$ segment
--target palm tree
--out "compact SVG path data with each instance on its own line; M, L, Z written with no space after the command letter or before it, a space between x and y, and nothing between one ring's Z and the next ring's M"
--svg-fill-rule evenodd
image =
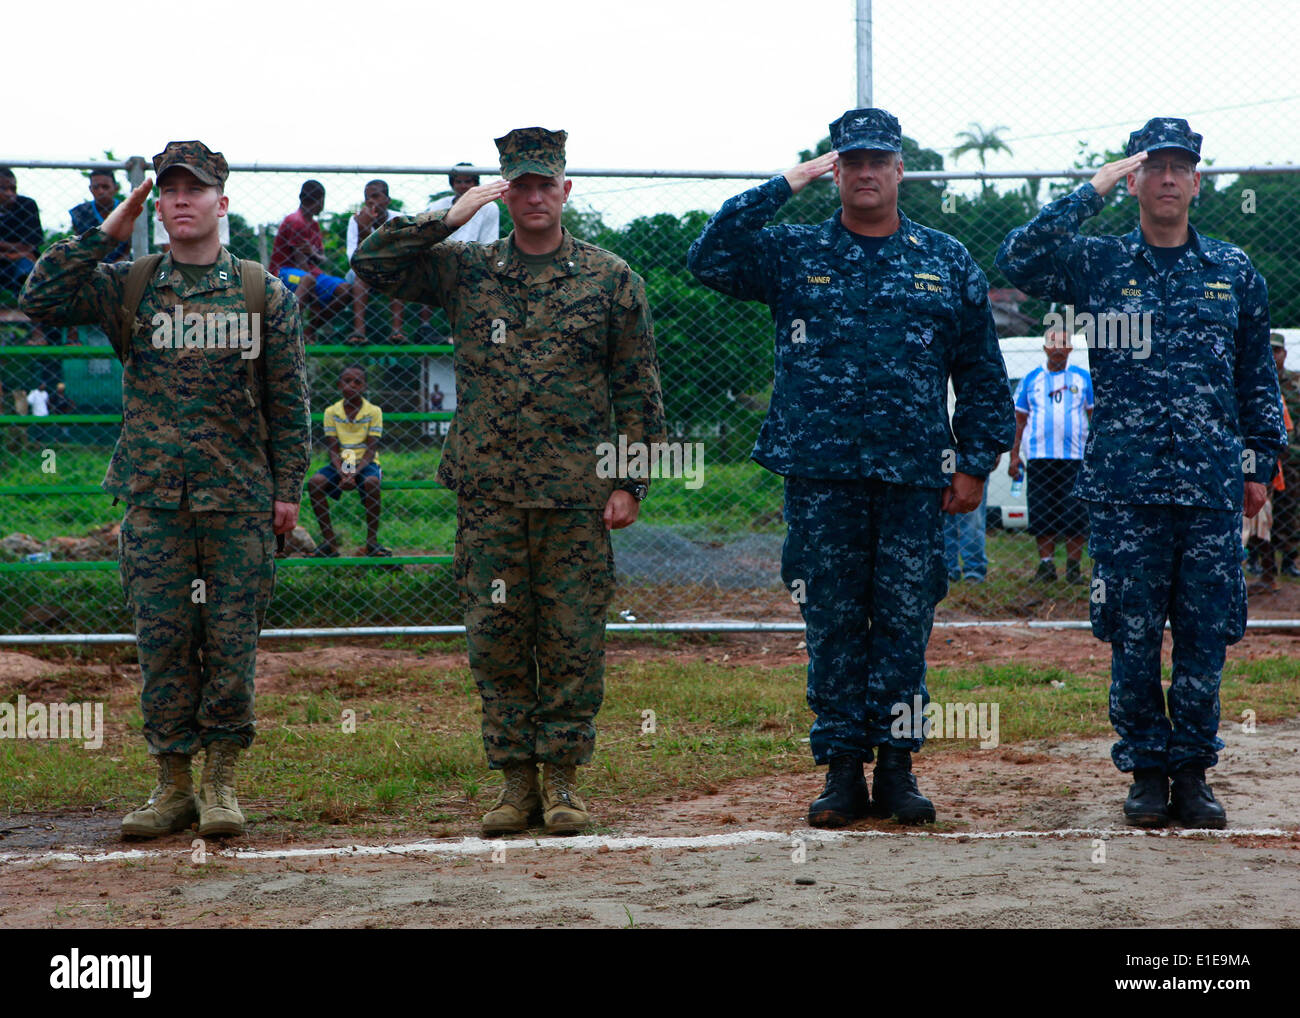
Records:
M1004 152L1009 155L1013 153L1009 145L999 137L999 133L1009 130L1005 125L999 125L987 130L975 122L971 122L968 130L958 132L956 136L961 143L950 152L954 160L972 151L977 155L982 170L986 168L986 154L996 152ZM982 186L986 191L990 186L987 181L982 181Z

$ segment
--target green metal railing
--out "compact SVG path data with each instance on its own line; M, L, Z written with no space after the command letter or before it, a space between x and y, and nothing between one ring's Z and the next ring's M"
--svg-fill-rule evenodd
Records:
M370 566L392 567L452 564L453 556L448 554L379 557L369 556L322 558L298 557L277 560L279 565L294 568L332 568ZM422 356L432 354L450 355L454 350L450 344L314 344L305 348L309 357L340 356ZM59 359L85 358L114 359L110 347L77 345L73 346L0 346L0 357ZM121 424L121 413L75 413L43 416L0 414L0 425L51 427L81 424ZM58 573L116 571L119 564L114 560L62 561L0 562L0 573ZM72 495L96 496L105 494L99 485L28 485L0 486L0 497L63 496ZM455 417L452 411L385 412L385 422L413 422L450 421ZM440 489L444 486L434 479L386 480L382 483L384 492ZM321 423L323 413L312 413L312 423Z

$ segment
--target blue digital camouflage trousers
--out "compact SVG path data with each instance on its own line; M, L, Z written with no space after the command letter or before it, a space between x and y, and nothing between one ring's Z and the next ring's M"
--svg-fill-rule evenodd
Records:
M1186 764L1213 767L1224 744L1218 739L1220 679L1227 645L1240 641L1245 631L1247 599L1240 559L1241 512L1176 506L1146 506L1090 502L1090 553L1094 561L1090 605L1093 634L1112 645L1110 719L1119 737L1111 754L1120 771L1157 767L1171 772ZM1161 683L1161 650L1166 618L1172 631L1172 679L1168 694L1168 715Z
M614 569L611 541L600 509L524 508L494 500L458 497L455 565L465 616L469 662L482 702L482 736L490 768L532 761L579 765L589 763L595 747L595 718L603 699L606 613L613 594Z
M922 738L900 739L891 736L894 705L902 703L913 709L915 695L928 705L925 656L937 603L947 594L939 490L867 480L820 480L786 477L784 509L788 530L782 553L782 580L800 606L805 623L808 656L807 701L816 718L810 734L814 761L825 765L833 755L852 754L870 760L875 746L885 744L913 751L921 749Z
M124 590L134 615L138 657L143 677L141 700L144 734L151 753L193 754L215 740L231 740L246 748L255 738L254 683L257 640L275 583L275 547L271 512L195 512L128 505L119 535L119 564Z

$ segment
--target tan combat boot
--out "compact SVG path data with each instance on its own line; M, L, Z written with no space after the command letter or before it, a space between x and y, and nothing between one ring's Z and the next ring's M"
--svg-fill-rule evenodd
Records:
M509 833L518 833L527 829L532 818L540 812L541 800L539 796L536 765L531 763L511 764L505 767L505 785L496 804L482 819L482 833L486 837Z
M234 788L234 768L240 749L237 743L227 740L219 740L208 745L198 798L199 810L199 835L203 836L243 834L245 829L245 819L239 807Z
M157 784L145 805L126 815L121 824L122 836L155 837L185 829L194 823L198 817L198 804L193 791L191 772L191 757L183 754L159 754L157 758L159 771Z
M543 764L543 777L541 794L546 832L553 834L570 834L579 832L590 823L590 816L576 790L576 766L547 763Z

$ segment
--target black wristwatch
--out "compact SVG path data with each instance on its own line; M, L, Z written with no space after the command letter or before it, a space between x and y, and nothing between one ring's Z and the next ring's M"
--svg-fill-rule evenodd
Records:
M619 489L631 494L638 502L643 502L648 493L648 485L643 482L633 481L628 481L621 485Z

